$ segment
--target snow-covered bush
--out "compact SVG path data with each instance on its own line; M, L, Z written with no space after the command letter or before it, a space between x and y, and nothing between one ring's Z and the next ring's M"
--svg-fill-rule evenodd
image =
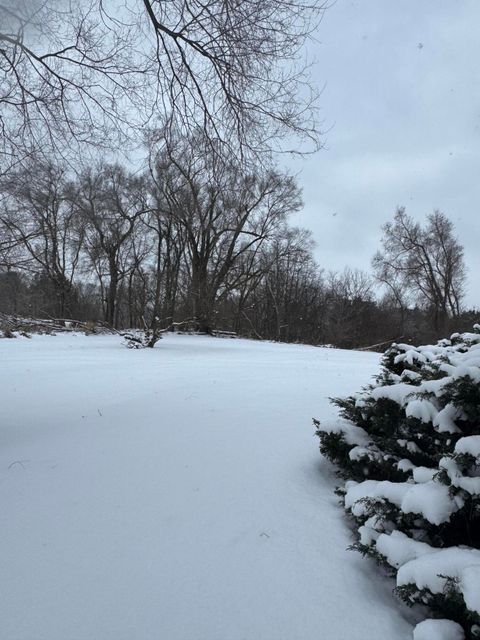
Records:
M475 324L474 333L456 334L434 345L415 347L405 344L394 344L383 356L381 373L375 383L354 396L332 401L339 407L343 420L334 425L324 426L316 422L322 454L335 463L346 482L340 493L358 531L358 539L354 547L364 554L373 557L396 575L396 592L408 604L418 603L429 606L435 615L461 624L466 638L480 638L480 326Z
M153 348L158 341L162 337L160 332L149 329L141 330L138 329L129 331L122 334L123 338L123 345L130 349L134 349Z

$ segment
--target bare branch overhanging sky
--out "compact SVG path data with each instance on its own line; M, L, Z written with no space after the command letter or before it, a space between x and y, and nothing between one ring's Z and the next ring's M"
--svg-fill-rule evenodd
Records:
M404 205L415 219L421 220L435 209L443 211L453 222L459 239L464 246L468 275L467 306L480 308L480 215L478 211L480 196L480 0L337 0L326 13L318 33L319 44L311 45L310 52L318 61L314 73L315 82L327 85L320 99L325 129L332 127L326 136L326 149L306 159L288 162L290 170L302 172L298 179L304 190L305 209L293 222L311 229L317 244L316 253L319 264L327 269L342 269L346 265L370 270L371 257L380 244L381 225L392 217L397 205Z

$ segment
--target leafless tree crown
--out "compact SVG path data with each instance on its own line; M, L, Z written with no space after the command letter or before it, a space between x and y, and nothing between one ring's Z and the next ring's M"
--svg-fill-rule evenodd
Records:
M204 2L193 0L77 0L1 0L0 5L0 121L2 170L34 151L52 146L58 151L77 141L103 145L120 135L129 137L158 120L171 122L185 131L201 126L212 140L222 141L233 152L259 152L278 147L280 140L291 134L308 138L318 146L315 93L308 81L308 68L299 59L302 47L325 10L321 2L298 0L211 0Z
M404 208L398 208L393 221L384 225L383 250L375 255L373 262L377 277L382 283L386 284L397 302L404 306L410 300L424 308L431 308L434 314L436 327L439 328L447 316L458 316L464 294L466 273L463 248L455 236L452 223L443 213L436 211L427 217L427 224L423 227L407 215Z

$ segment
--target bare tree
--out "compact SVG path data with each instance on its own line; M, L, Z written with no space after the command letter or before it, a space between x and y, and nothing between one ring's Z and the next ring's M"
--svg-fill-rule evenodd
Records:
M279 229L275 236L265 249L262 258L264 266L264 271L261 288L257 293L256 307L263 317L263 325L261 330L273 335L277 341L288 338L295 339L298 334L299 324L303 324L305 319L307 291L312 278L317 283L319 274L316 268L312 269L311 253L314 245L310 232L304 229L290 228L285 225Z
M81 229L77 227L75 212L67 193L68 187L64 168L38 161L25 168L17 171L1 181L0 186L4 195L0 220L12 245L17 248L15 268L40 273L52 287L56 302L53 312L61 317L72 313L75 295L73 282L79 262L83 239ZM18 256L18 249L23 249L23 257Z
M349 348L362 346L371 332L373 300L372 279L367 273L361 270L347 267L342 272L332 272L328 274L326 285L327 291L325 301L325 323L327 327L327 333L331 342L336 345Z
M373 259L374 269L379 280L388 284L391 290L397 292L397 300L403 291L409 292L419 306L431 309L435 331L441 331L448 316L457 316L460 311L466 276L463 253L463 248L455 237L452 223L443 213L436 211L427 217L427 224L423 227L407 215L404 208L399 208L392 221L383 226L383 251L378 252Z
M299 63L299 55L305 42L314 31L325 10L326 3L315 0L208 0L173 0L167 4L160 0L142 0L155 38L155 58L158 83L165 91L159 96L164 113L172 113L175 126L187 131L200 126L208 133L209 139L226 143L230 151L263 151L286 136L296 134L318 146L319 136L315 107L317 92L308 81L308 65Z
M318 146L314 90L308 85L308 67L299 63L301 48L323 14L323 4L317 0L245 0L241 2L230 0L172 0L167 3L154 0L79 0L3 0L0 4L0 172L4 173L33 153L53 146L57 153L67 152L72 142L105 144L111 130L130 137L143 130L149 121L161 118L188 132L200 125L216 145L221 141L232 151L264 151L273 147L283 138L292 134L308 138Z
M139 42L133 26L117 23L114 28L103 20L99 0L3 0L0 7L0 173L4 173L34 153L39 154L46 149L60 153L67 152L68 144L87 142L102 146L109 130L120 128L139 122L137 107L141 104L148 83L141 60L132 54Z
M238 285L231 276L233 268L240 258L266 240L290 212L296 211L301 205L299 190L292 178L271 170L267 171L258 168L257 173L246 174L240 165L217 154L208 154L209 141L207 136L198 135L193 138L171 140L166 138L159 154L162 159L163 172L157 180L157 188L162 190L164 202L168 205L168 213L184 231L185 235L192 307L192 312L201 330L208 331L212 328L214 307L218 300Z
M173 214L171 209L172 203L165 196L164 174L167 175L168 167L156 156L155 166L150 166L150 177L149 186L152 198L152 209L149 215L143 221L146 228L146 232L152 236L153 253L151 270L153 279L150 321L150 325L153 331L158 327L163 328L171 324L175 315L180 278L185 255L186 239L186 229L178 222L178 216Z
M119 299L124 298L126 303L125 313L127 327L141 326L145 320L145 313L152 297L151 290L152 285L150 267L151 258L154 248L154 240L151 234L147 233L143 224L135 224L132 233L126 241L124 250L120 252L121 263L120 271L124 276L119 288ZM145 215L141 214L140 222L144 220Z
M136 225L142 216L150 211L148 196L143 179L130 175L118 165L103 166L98 171L91 171L81 176L77 190L72 196L76 209L83 218L85 227L85 245L89 260L96 271L105 295L105 321L113 327L116 323L116 308L119 286L128 271L122 253L129 250L127 242L132 236Z

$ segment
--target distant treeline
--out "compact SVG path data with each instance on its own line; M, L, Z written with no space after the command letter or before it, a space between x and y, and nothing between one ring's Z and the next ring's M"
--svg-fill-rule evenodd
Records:
M426 227L419 226L401 208L384 230L383 248L374 258L372 274L348 268L336 273L321 269L313 257L314 244L309 231L289 225L290 215L301 208L301 195L294 178L275 169L256 166L246 172L245 167L212 151L211 143L200 134L194 137L158 138L150 146L144 173L132 173L120 165L103 165L74 173L59 164L36 160L0 180L0 312L36 317L71 318L86 321L103 321L117 328L155 326L164 327L187 320L199 331L227 330L258 338L357 348L393 340L424 342L446 335L444 331L468 329L477 318L476 313L461 310L465 274L462 248L454 237L452 225L443 214L436 212L427 218Z

